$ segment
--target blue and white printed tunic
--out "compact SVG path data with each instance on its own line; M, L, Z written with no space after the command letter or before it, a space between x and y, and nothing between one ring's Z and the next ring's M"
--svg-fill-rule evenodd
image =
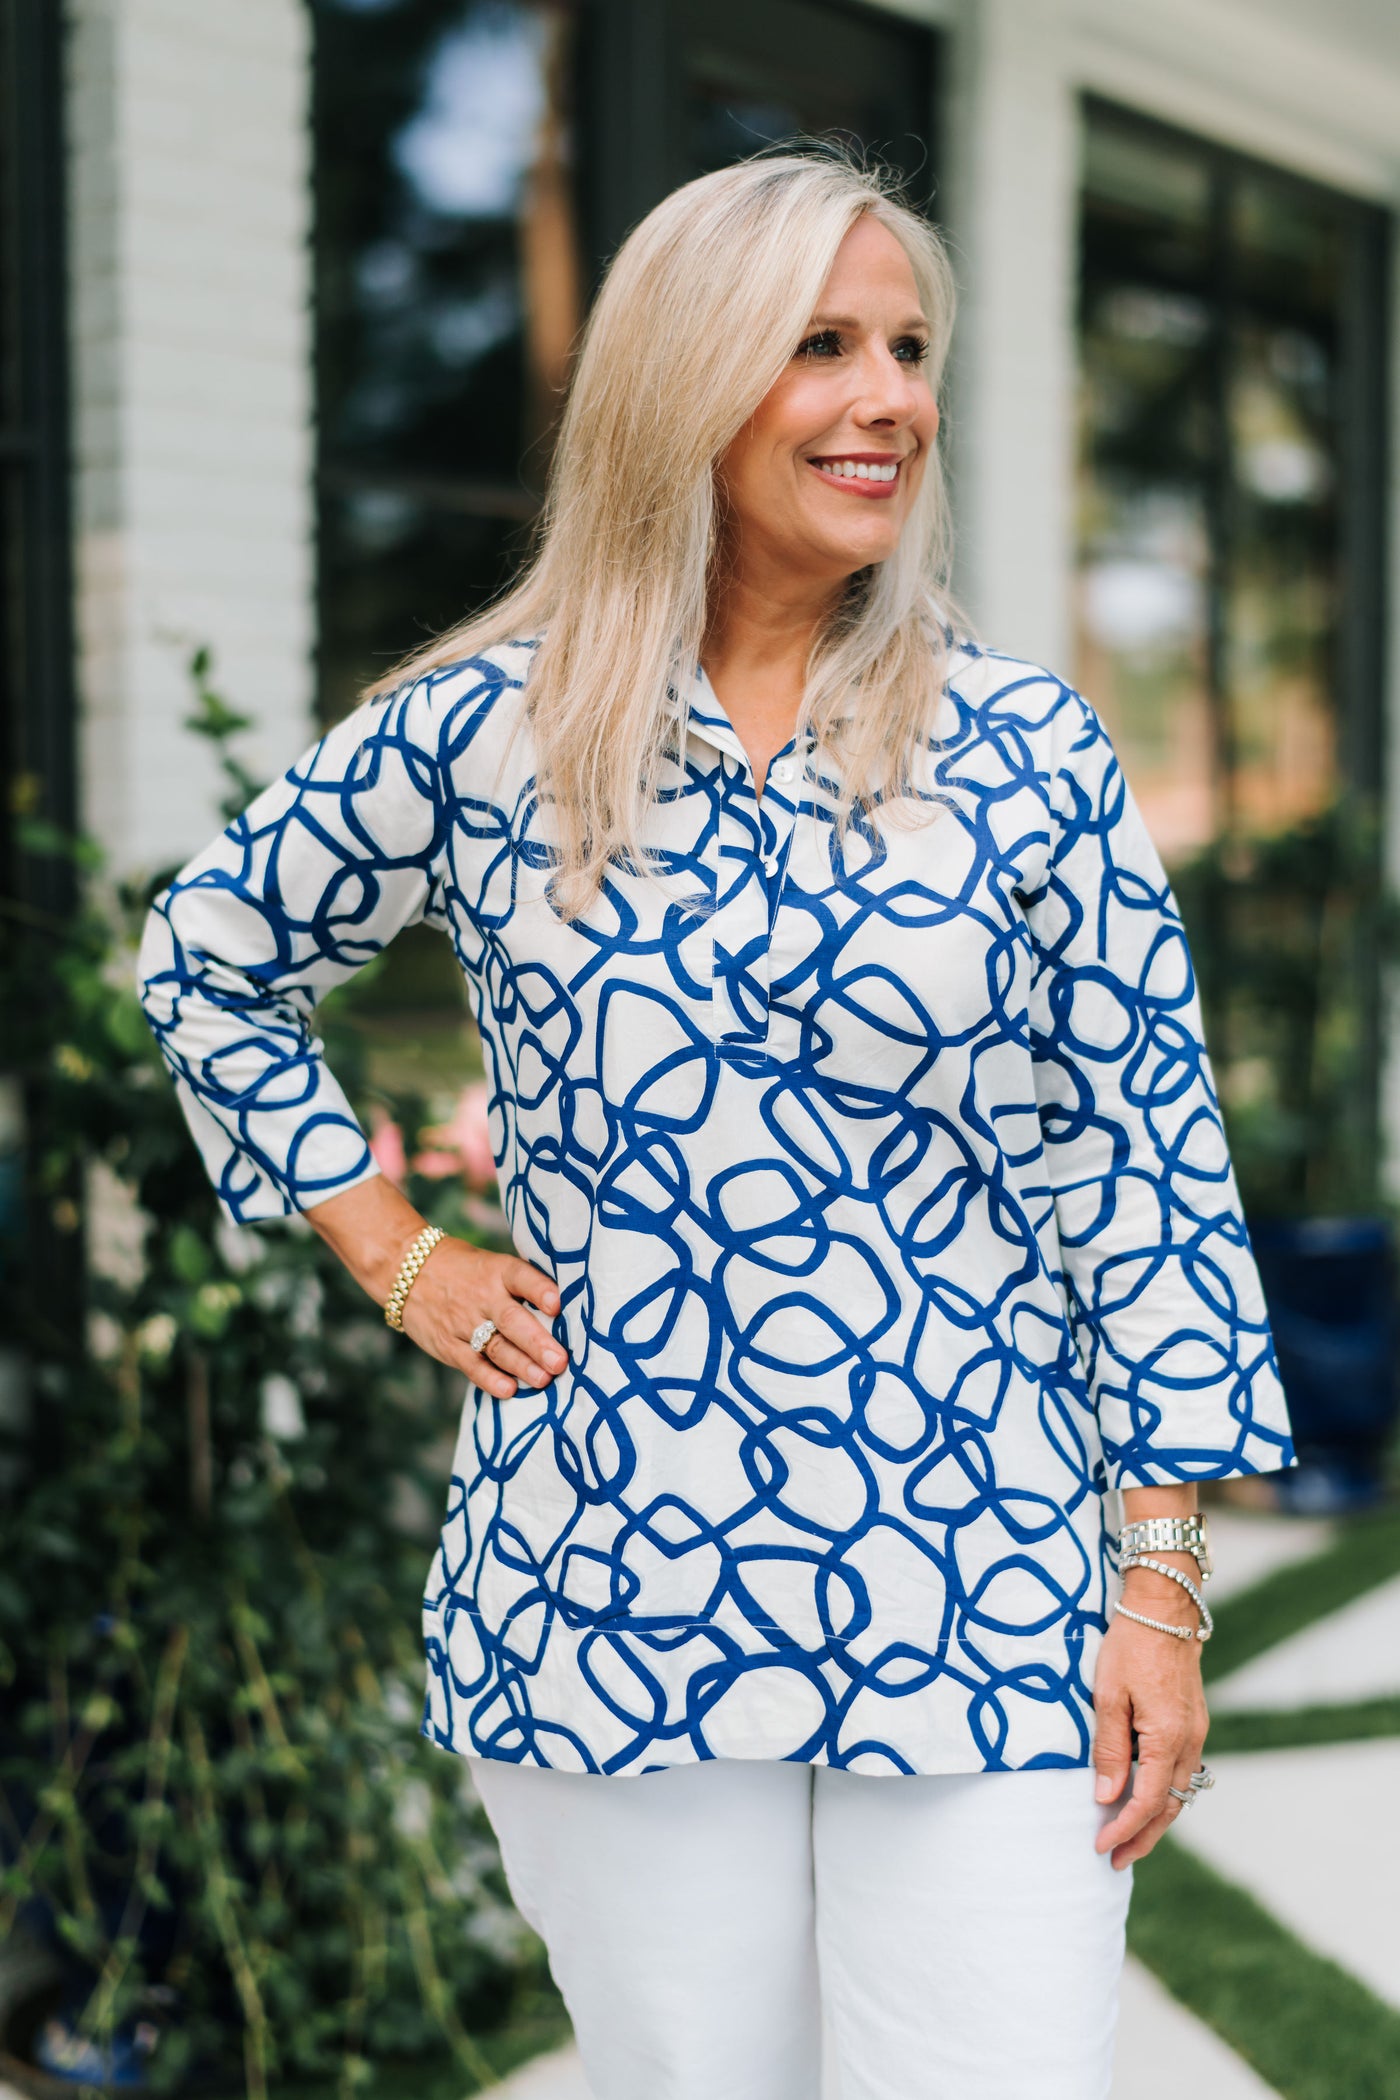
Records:
M517 1249L558 1281L567 1372L503 1403L470 1388L423 1610L428 1666L423 1732L450 1750L531 1764L627 1775L708 1758L789 1759L895 1775L1087 1763L1110 1564L1104 1490L1272 1470L1292 1462L1285 1409L1202 1038L1191 964L1168 884L1103 730L1086 701L1040 667L960 647L921 786L940 806L912 829L864 821L837 847L826 764L795 738L772 763L760 799L745 750L703 674L678 698L672 771L650 813L664 884L618 871L584 919L566 925L545 900L551 843L522 702L530 645L493 648L351 713L184 870L153 908L141 957L145 1005L229 1219L275 1219L373 1174L364 1137L310 1030L315 1003L414 920L445 931L465 973L484 1048L499 1182Z

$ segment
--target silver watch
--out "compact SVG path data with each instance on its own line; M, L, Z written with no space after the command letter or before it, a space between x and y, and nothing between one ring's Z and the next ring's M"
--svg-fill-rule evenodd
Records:
M1145 1553L1182 1552L1191 1554L1196 1560L1203 1581L1209 1579L1213 1569L1204 1514L1196 1513L1186 1518L1154 1517L1124 1524L1118 1538L1120 1556L1138 1556Z

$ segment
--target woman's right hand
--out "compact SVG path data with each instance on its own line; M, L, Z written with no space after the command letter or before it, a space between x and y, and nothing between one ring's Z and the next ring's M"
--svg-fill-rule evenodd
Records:
M551 1321L560 1309L560 1294L552 1278L516 1255L496 1254L451 1237L438 1241L411 1287L402 1312L404 1332L431 1356L462 1371L496 1399L511 1399L519 1384L546 1387L568 1362L567 1355L531 1307ZM426 1223L399 1189L380 1174L305 1210L306 1218L381 1308L392 1291L407 1250ZM498 1326L483 1354L470 1349L470 1335L488 1318Z
M463 1371L494 1397L507 1400L516 1393L517 1381L531 1387L547 1386L568 1362L566 1352L528 1308L533 1305L550 1318L560 1310L559 1292L549 1277L517 1256L492 1253L450 1236L436 1244L408 1294L402 1316L404 1332L430 1355ZM497 1332L488 1339L485 1354L471 1350L469 1337L487 1318L496 1322Z

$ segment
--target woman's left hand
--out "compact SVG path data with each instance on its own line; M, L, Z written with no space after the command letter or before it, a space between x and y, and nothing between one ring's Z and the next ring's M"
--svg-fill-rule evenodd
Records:
M1172 1785L1186 1791L1190 1776L1198 1770L1209 1721L1202 1682L1200 1641L1179 1640L1115 1613L1100 1650L1094 1686L1096 1725L1094 1755L1099 1801L1118 1802L1132 1773L1133 1731L1138 1736L1137 1765L1131 1793L1099 1833L1095 1849L1112 1853L1112 1865L1120 1870L1149 1853L1185 1805L1168 1794ZM1148 1570L1133 1569L1126 1578L1123 1601L1134 1610L1195 1629L1196 1610L1178 1586Z

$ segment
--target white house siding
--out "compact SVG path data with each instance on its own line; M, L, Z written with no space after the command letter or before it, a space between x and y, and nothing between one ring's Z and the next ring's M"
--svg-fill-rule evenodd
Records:
M960 593L985 638L993 645L1069 671L1072 575L1075 345L1074 321L1078 129L1066 0L980 0L964 9L953 38L946 120L950 158L948 202L962 301L953 378L954 400L950 435L958 532Z
M152 869L193 851L215 821L215 777L209 750L179 726L190 705L185 663L196 644L213 647L219 683L259 724L247 754L256 770L280 768L306 740L310 722L314 615L310 267L309 23L298 0L68 0L69 130L76 552L83 815L119 870Z

